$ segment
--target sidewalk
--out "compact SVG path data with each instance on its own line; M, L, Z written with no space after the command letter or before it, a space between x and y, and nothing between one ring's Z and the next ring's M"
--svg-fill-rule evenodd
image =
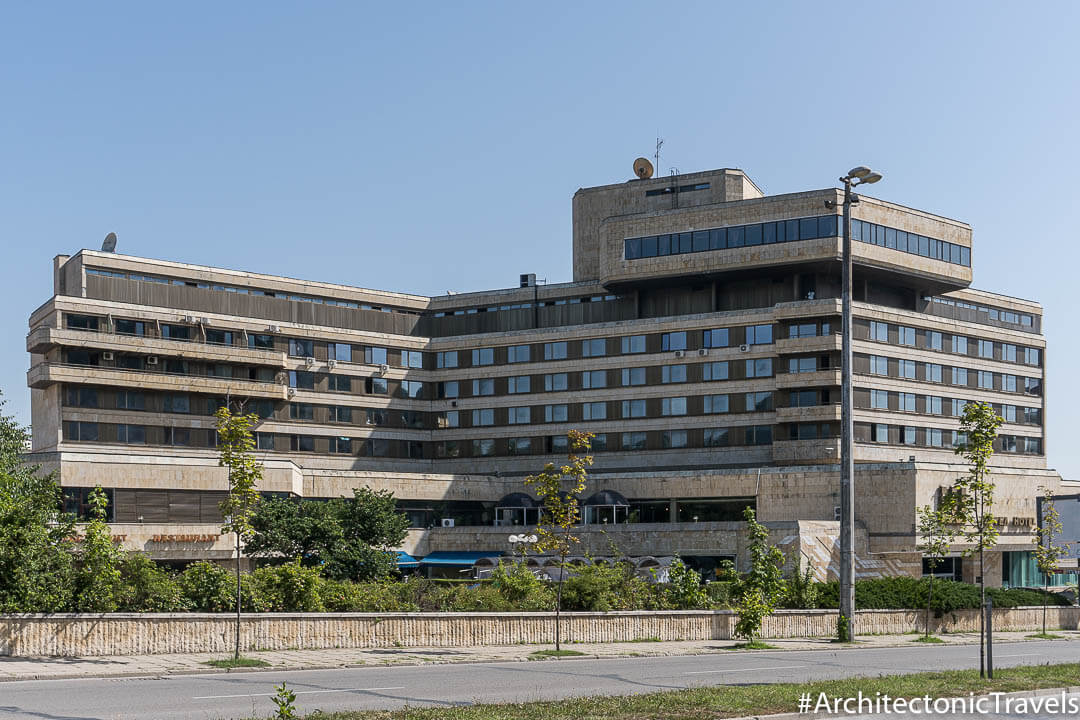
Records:
M67 658L22 658L0 657L0 681L63 679L97 677L158 676L205 673L338 668L356 666L528 661L534 651L552 647L547 644L458 648L405 648L250 651L243 654L269 663L269 667L222 670L206 665L206 661L227 657L220 653L170 654L135 656L110 656ZM593 658L689 655L719 652L736 645L737 641L710 640L704 641L638 642L595 644L588 643L563 645L565 649L575 650ZM766 641L780 650L838 650L855 648L910 647L918 634L866 636L853 645L838 645L827 639L776 639ZM978 644L978 635L974 633L957 633L939 636L946 644ZM994 635L995 644L1027 641L1031 632L1001 632ZM1080 631L1053 631L1066 638L1057 642L1080 642Z

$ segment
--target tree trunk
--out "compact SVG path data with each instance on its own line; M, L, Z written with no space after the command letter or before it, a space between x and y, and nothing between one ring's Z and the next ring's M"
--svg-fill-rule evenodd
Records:
M240 653L240 635L241 613L241 546L239 533L236 533L236 614L235 637L235 647L234 658L239 661Z
M1047 599L1048 592L1044 586L1043 612L1042 613L1042 634L1045 636L1047 633L1046 623L1047 607Z
M932 588L934 577L933 571L935 568L931 566L931 574L929 579L928 596L927 605L925 615L925 633L928 639L930 635L930 624L929 624L932 599Z
M986 678L985 658L986 652L985 611L985 576L984 553L980 537L979 559L980 561L979 569L980 573L980 607L979 611L980 625L980 678Z

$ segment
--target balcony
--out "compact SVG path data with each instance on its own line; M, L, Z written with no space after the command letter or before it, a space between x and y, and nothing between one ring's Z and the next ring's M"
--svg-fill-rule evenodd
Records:
M830 464L839 462L840 452L840 438L821 438L809 440L773 440L773 458L776 463L801 465L812 464Z
M842 348L842 337L838 333L829 335L799 338L787 338L777 340L774 344L775 350L778 355L793 354L803 354L833 352L839 352Z
M836 368L806 373L783 373L776 375L775 382L778 389L821 387L838 387L841 383L841 370Z
M794 407L776 407L776 423L793 422L826 422L841 421L841 405L837 403L822 405Z
M27 335L26 346L29 353L43 353L53 346L73 347L134 354L155 355L193 359L208 362L235 363L286 368L286 353L273 351L215 344L198 341L185 341L89 330L65 329L38 327Z
M197 392L210 394L268 398L278 400L287 400L288 386L279 383L209 376L170 374L160 371L136 370L96 366L53 363L38 363L27 372L27 383L33 389L41 389L57 383L92 384L174 392Z

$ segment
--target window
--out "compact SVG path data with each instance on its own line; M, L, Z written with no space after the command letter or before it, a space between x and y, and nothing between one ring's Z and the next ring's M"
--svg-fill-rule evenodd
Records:
M422 396L423 382L419 381L402 380L399 387L398 397L413 399L418 399Z
M329 406L331 422L346 423L352 423L352 408L347 406Z
M582 372L582 387L586 389L606 388L606 370L594 370L592 371L586 371Z
M145 397L144 393L137 391L129 391L119 390L116 394L116 405L117 409L137 410L145 410Z
M169 413L190 413L190 403L189 396L185 394L166 394L163 399L163 411Z
M606 338L597 338L595 339L587 339L582 341L582 357L600 357L606 355Z
M940 383L944 381L942 379L943 375L943 369L942 365L934 363L926 363L926 382L935 382Z
M191 328L187 326L168 324L161 324L161 338L183 341L189 341L191 338Z
M622 386L644 385L646 380L645 368L640 367L636 368L624 368L622 371Z
M961 417L967 404L967 401L962 399L953 398L951 401L951 415L955 417Z
M926 335L927 349L938 350L938 351L942 350L942 333L937 331L927 331Z
M916 402L915 393L900 392L898 395L898 410L905 412L916 412Z
M729 346L729 328L710 329L703 331L703 347L708 348L723 348Z
M255 349L274 350L274 340L272 335L264 334L248 334L248 345L249 349Z
M622 401L622 418L637 418L646 417L646 401L643 399L627 400Z
M274 450L274 435L269 433L256 432L254 434L255 438L256 449L261 450Z
M874 442L884 443L888 442L888 424L876 423L871 426L871 440Z
M508 393L513 394L530 393L530 376L525 375L523 376L512 376L508 378Z
M423 354L421 351L409 350L401 350L401 366L406 368L423 369Z
M662 433L662 447L668 449L685 448L688 444L688 435L686 430L669 430Z
M145 336L145 323L141 321L137 321L124 319L115 319L115 331L117 334ZM216 332L224 335L225 331L215 331L207 330L207 342L213 342L210 338L210 332Z
M290 403L290 418L300 420L313 420L313 406L308 403Z
M329 452L343 454L352 454L352 438L341 436L333 436L329 438Z
M67 328L72 329L87 330L91 330L95 331L99 329L99 318L91 316L81 315L66 315L67 324Z
M628 451L646 450L647 442L647 434L643 432L633 432L631 433L622 433L621 440L622 449Z
M509 438L507 442L507 451L509 455L525 455L531 453L531 438Z
M662 366L662 383L668 384L671 383L685 383L687 379L687 365Z
M544 360L558 360L567 358L567 342L562 342L544 343Z
M643 335L636 335L621 338L621 350L623 354L627 354L644 353L646 349L646 337Z
M123 424L117 425L117 439L119 443L136 444L145 444L145 427L141 425Z
M1041 410L1038 408L1026 408L1023 409L1023 423L1028 424L1041 425Z
M472 412L472 426L476 427L481 426L490 426L494 424L494 409L490 408L483 409L474 409Z
M545 391L549 392L564 391L568 389L568 373L556 373L554 374L548 374L544 376L544 383Z
M994 344L992 341L979 339L977 342L977 355L982 358L993 359L994 357Z
M92 442L97 442L99 438L99 431L97 422L73 421L66 423L67 428L66 439L71 441Z
M190 443L190 430L186 428L165 427L164 430L164 442L166 445L179 446L188 446Z
M1024 380L1024 390L1025 394L1033 395L1037 396L1041 395L1041 380L1037 378L1026 378Z
M900 326L898 328L898 342L902 345L915 346L916 342L916 336L915 329L910 327Z
M371 438L365 441L366 454L371 457L385 457L390 456L391 452L390 440L381 438Z
M984 389L994 389L994 373L980 370L978 373L978 387Z
M517 345L507 347L507 363L520 363L529 362L530 358L530 345Z
M888 342L888 324L883 322L871 321L870 324L870 340L882 342Z
M746 344L752 345L765 344L772 344L773 340L772 333L772 325L755 325L746 327Z
M939 396L927 396L926 401L926 412L930 414L939 415L943 414L942 404L943 398Z
M869 357L870 373L873 374L887 376L888 374L888 359L883 356L871 355Z
M936 428L931 428L926 431L927 443L930 447L943 447L943 430Z
M1042 454L1042 442L1041 438L1029 437L1024 437L1024 452L1031 454Z
M907 445L916 445L916 428L911 426L904 426L901 428L900 439L900 443Z
M530 412L531 408L528 406L520 406L518 407L509 407L507 410L508 415L507 424L526 424L530 423Z
M744 431L744 439L746 445L766 445L772 443L772 426L766 425L756 425L754 426L747 426Z
M818 390L801 390L799 391L790 391L789 396L789 407L809 407L818 405ZM826 398L823 404L827 404L827 398Z
M795 374L800 373L808 373L817 371L817 357L802 357L798 358L789 358L789 373Z
M460 427L460 416L459 411L446 411L438 415L436 421L437 427L441 429L446 428L455 428Z
M546 448L548 453L566 453L569 449L569 442L567 436L563 435L556 436L548 436L546 439Z
M365 391L369 394L375 394L386 395L389 391L388 381L384 378L368 377L370 378L365 378Z
M352 387L351 376L336 374L328 374L328 390L331 392L341 392L346 393L351 392Z
M686 331L663 333L661 339L661 347L662 351L668 351L685 350L687 346L686 341Z
M66 396L67 398L67 405L77 407L98 408L98 394L95 389L78 387L68 387Z
M437 389L439 398L447 399L459 397L459 381L446 381L438 383Z
M1017 414L1017 408L1013 405L1003 404L1002 409L1001 416L1004 422L1016 422ZM1025 413L1026 415L1026 408Z
M751 412L764 412L773 410L773 396L771 391L765 391L763 392L756 392L746 393L745 398L745 403L746 411Z
M606 419L606 410L607 406L605 402L593 402L591 403L583 403L582 410L584 420L602 420Z
M492 365L494 362L494 353L493 348L481 348L472 350L472 366L483 366Z
M712 381L727 380L729 377L729 365L727 361L709 363L703 364L703 381Z
M289 355L296 357L314 357L313 340L289 338Z
M460 457L461 450L458 441L446 441L439 443L436 447L436 455L441 458L455 458Z
M341 362L352 362L352 348L351 344L345 343L335 343L331 342L327 344L328 352L328 359L335 360Z
M474 379L472 382L472 394L474 397L494 395L494 378L483 378L481 379Z
M366 410L366 424L378 426L387 424L388 420L388 411L383 409L377 409L371 408Z
M1036 348L1024 348L1024 364L1039 366L1040 362L1040 350Z
M889 406L888 399L888 391L882 390L870 390L870 407L873 409L883 409L887 410Z
M590 450L594 452L608 450L607 441L607 434L599 433L592 438Z
M436 353L436 364L437 368L454 368L458 367L458 351L445 351Z
M364 348L364 363L380 365L387 364L387 350L383 347L369 346Z
M954 353L967 354L967 338L963 336L953 335L952 338L952 350Z
M910 379L916 379L916 365L914 360L906 360L902 359L898 361L898 373L899 377Z
M758 359L749 359L745 361L746 378L763 377L768 377L772 376L772 358L760 358Z
M686 409L687 405L685 397L662 398L661 407L663 416L681 416L686 414Z
M816 323L793 324L789 326L789 333L788 337L792 339L801 338L805 338L817 336L817 327ZM824 335L828 335L828 323L825 323Z
M952 367L952 385L967 386L968 382L967 369L964 368Z
M1002 382L1003 390L1010 392L1017 392L1017 376L1008 374L1002 374Z
M703 399L703 412L706 414L719 414L729 412L729 395L706 395Z
M1010 362L1017 362L1017 346L1010 344L1002 344L1002 360Z
M723 447L729 445L729 430L726 428L713 428L704 430L703 443L705 447Z
M568 418L568 405L564 404L560 404L556 405L545 405L545 422L566 422Z

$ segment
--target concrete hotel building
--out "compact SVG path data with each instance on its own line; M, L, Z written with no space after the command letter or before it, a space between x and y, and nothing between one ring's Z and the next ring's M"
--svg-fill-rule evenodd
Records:
M30 316L33 457L61 478L71 510L84 513L88 490L99 484L110 493L113 528L128 547L174 563L231 557L230 539L219 535L218 504L228 484L217 464L212 412L228 399L261 416L256 443L267 468L263 491L308 499L341 496L362 485L393 490L413 525L404 551L469 567L480 555L511 551L507 535L538 516L522 478L564 455L567 429L584 429L597 434L582 531L586 551L607 556L611 542L632 557L683 555L706 571L723 557L745 564L741 510L751 504L792 558L801 556L823 578L836 556L840 401L840 217L824 201L843 201L837 189L767 196L740 170L727 169L581 189L573 198L573 282L538 286L527 275L512 289L427 297L84 250L55 258L53 295ZM962 403L989 401L1005 420L993 460L1003 532L987 573L993 583L1032 583L1031 540L1039 485L1063 492L1061 477L1045 465L1045 344L1039 303L972 289L972 230L964 223L865 196L854 209L854 344L857 570L860 576L922 573L915 531L917 507L931 503L964 469L953 452ZM974 564L956 558L943 571L972 580Z

